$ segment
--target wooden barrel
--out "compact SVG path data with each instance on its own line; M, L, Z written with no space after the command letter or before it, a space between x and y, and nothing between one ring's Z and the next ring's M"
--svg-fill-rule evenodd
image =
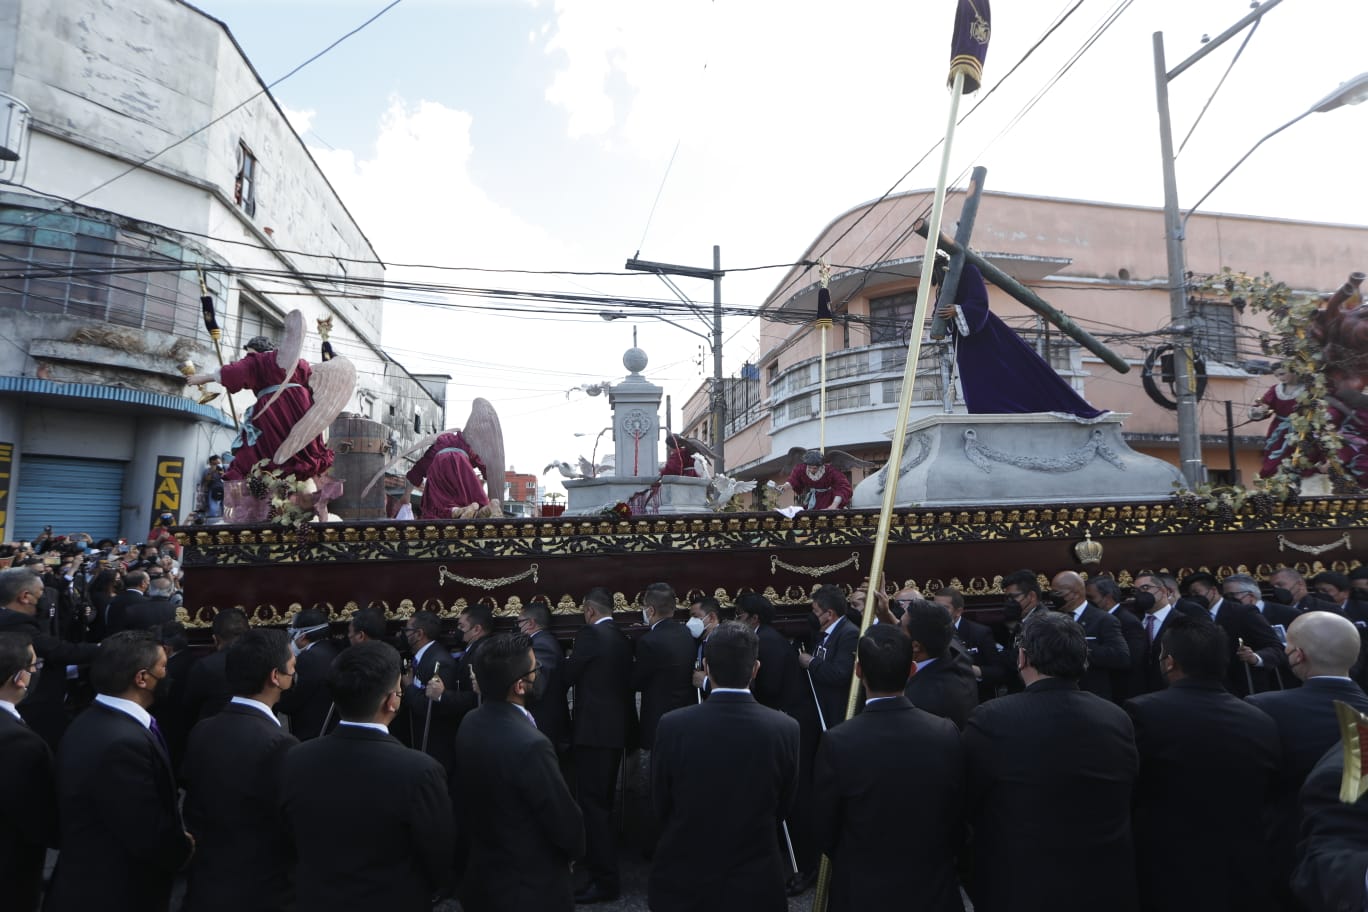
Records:
M384 467L390 457L388 446L389 432L381 422L350 413L343 413L330 425L328 445L336 454L331 474L345 483L342 497L331 502L329 510L347 520L385 519L385 495L382 482L377 482L363 498L362 490L374 475Z

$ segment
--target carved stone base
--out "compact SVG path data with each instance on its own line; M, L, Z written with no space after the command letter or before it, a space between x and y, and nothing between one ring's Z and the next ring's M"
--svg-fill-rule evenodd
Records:
M671 476L662 479L657 476L609 476L600 478L566 480L563 484L567 492L567 505L565 515L597 515L619 503L627 503L634 496L660 481L656 513L663 515L699 513L709 512L706 497L709 483L707 479Z
M1114 502L1164 498L1172 495L1174 483L1182 481L1178 469L1161 460L1132 451L1121 435L1122 415L1110 414L1089 422L1051 414L956 415L934 415L911 424L906 435L896 506L989 506L1019 503ZM887 467L860 483L853 493L852 506L860 509L881 506Z

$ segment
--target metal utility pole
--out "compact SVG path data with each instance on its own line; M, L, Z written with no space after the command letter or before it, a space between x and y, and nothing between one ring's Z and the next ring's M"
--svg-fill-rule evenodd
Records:
M726 402L722 368L722 314L721 279L725 274L720 265L720 245L713 245L713 265L711 269L645 261L633 257L626 260L625 269L657 273L674 291L674 285L664 277L671 275L713 280L713 317L710 322L703 312L695 307L694 312L710 330L709 344L713 358L712 388L710 392L710 406L713 430L712 448L716 454L715 473L720 474L725 471L725 418ZM675 325L666 318L650 314L654 317ZM686 303L693 304L685 298Z
M1196 390L1196 380L1193 363L1194 315L1189 313L1184 245L1184 221L1179 207L1173 141L1169 107L1168 84L1189 67L1258 20L1283 0L1267 1L1170 71L1166 66L1162 31L1153 34L1156 93L1159 118L1164 190L1164 213L1171 319L1175 335L1174 352L1180 467L1186 484L1192 488L1204 481Z

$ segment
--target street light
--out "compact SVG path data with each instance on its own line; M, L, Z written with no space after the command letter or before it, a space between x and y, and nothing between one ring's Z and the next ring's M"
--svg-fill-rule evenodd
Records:
M722 368L722 317L721 280L725 273L720 266L720 246L713 245L713 265L711 269L645 261L633 257L626 261L625 268L631 270L653 272L672 290L709 329L710 337L658 315L647 313L642 314L662 321L698 336L708 342L713 361L713 380L710 400L713 430L713 447L716 454L714 469L718 475L725 471L724 441L725 401ZM670 275L712 280L714 295L711 321L698 306L680 291L670 279ZM601 312L600 316L606 320L619 319L626 315L615 312Z
M1193 373L1192 328L1188 310L1184 241L1187 221L1197 209L1262 143L1313 113L1328 111L1347 104L1356 104L1368 98L1368 74L1361 75L1343 85L1302 114L1262 138L1184 215L1179 208L1172 132L1167 85L1184 71L1278 5L1283 0L1268 0L1170 71L1166 67L1162 32L1153 33L1156 92L1159 117L1165 205L1165 229L1171 316L1174 332L1184 337L1174 346L1175 362L1174 366L1180 465L1185 481L1190 488L1202 483L1203 473L1195 378Z

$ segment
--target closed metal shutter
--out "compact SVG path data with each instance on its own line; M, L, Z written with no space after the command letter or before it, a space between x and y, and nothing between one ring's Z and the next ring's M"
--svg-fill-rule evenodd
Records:
M37 537L45 525L51 525L55 534L62 536L85 531L96 541L104 538L117 539L119 535L125 463L108 461L21 455L16 505L10 529L10 538L28 542Z

